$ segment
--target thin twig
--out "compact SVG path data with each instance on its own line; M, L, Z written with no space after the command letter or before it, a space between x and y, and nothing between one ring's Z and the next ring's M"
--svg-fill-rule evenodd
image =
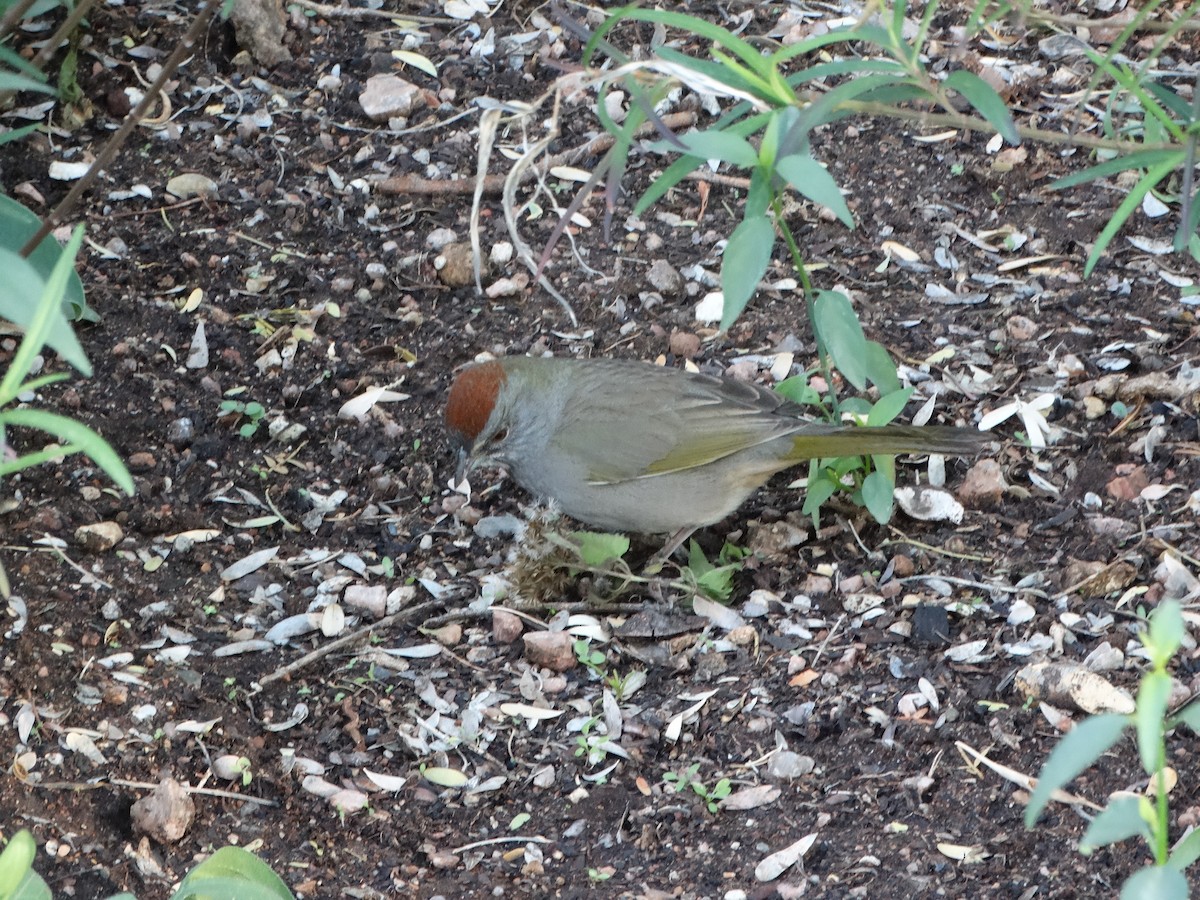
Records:
M449 591L440 598L416 605L386 616L351 633L322 646L298 659L257 680L258 686L262 687L287 677L321 659L346 647L351 646L368 637L377 631L424 614L430 610L443 607L448 603L465 596L465 592Z
M54 228L58 227L73 210L84 193L95 183L101 172L109 166L122 146L156 100L165 82L173 77L184 60L193 50L220 5L216 0L208 0L196 15L187 32L164 63L158 76L136 106L126 117L122 124L100 151L88 171L76 183L55 209L44 220L41 226L20 251L21 257L27 257Z

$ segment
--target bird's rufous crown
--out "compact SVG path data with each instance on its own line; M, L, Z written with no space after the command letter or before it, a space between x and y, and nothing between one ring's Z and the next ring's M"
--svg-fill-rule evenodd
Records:
M473 442L484 429L493 410L500 387L506 380L504 369L498 362L492 361L470 366L462 371L456 378L451 388L445 410L445 421L447 428L457 432Z

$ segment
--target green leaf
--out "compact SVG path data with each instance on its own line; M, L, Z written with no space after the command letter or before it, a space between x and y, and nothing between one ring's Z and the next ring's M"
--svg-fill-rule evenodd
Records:
M758 154L750 143L745 138L727 131L710 130L690 133L679 136L680 140L687 149L687 154L705 160L719 160L745 168L752 168L758 164ZM651 148L659 152L678 152L678 148L664 141L652 143Z
M760 166L753 170L746 198L743 215L744 220L759 218L768 215L773 197L769 172Z
M770 262L775 239L774 229L770 220L764 216L745 219L736 227L728 240L723 254L721 272L721 285L724 297L724 305L720 328L725 332L737 319L754 293Z
M1149 620L1149 632L1145 637L1144 643L1151 652L1151 661L1155 668L1165 668L1182 643L1184 635L1184 624L1180 604L1174 600L1164 600L1152 613Z
M1119 900L1178 900L1187 900L1189 891L1187 879L1182 873L1170 867L1148 866L1138 871L1123 883Z
M706 162L702 158L691 156L685 156L673 163L655 179L635 204L634 215L641 215L655 202L696 169ZM769 118L766 112L739 119L739 115L751 111L749 103L740 103L724 116L713 126L714 130L728 131L743 136L755 133L763 127ZM666 145L678 153L678 148L668 143Z
M22 205L4 194L0 194L0 246L17 253L36 234L41 224L39 217ZM97 321L99 317L87 306L81 281L72 268L66 287L63 312L72 320ZM43 239L29 257L29 261L46 281L64 252L52 235Z
M712 599L723 601L728 600L732 593L734 576L743 566L737 561L718 566L710 562L704 554L702 549L695 540L691 540L688 549L688 568L696 581L697 588Z
M117 454L101 436L86 425L64 416L40 410L28 409L10 409L0 413L0 421L6 427L11 425L39 429L70 445L63 448L65 452L82 452L90 458L121 488L132 497L134 493L134 486L130 474Z
M1118 741L1126 727L1131 724L1129 717L1115 713L1088 717L1076 725L1059 741L1039 774L1037 786L1031 796L1024 817L1026 828L1032 828L1042 810L1048 802L1053 792L1063 787L1090 766Z
M960 93L983 118L997 130L1008 144L1015 145L1020 144L1020 136L1010 111L998 93L977 75L966 70L957 70L949 75L944 81L944 85Z
M893 505L894 481L878 469L868 474L864 480L861 489L863 503L874 518L881 524L885 524L891 517Z
M1138 836L1150 839L1150 827L1141 815L1140 804L1141 798L1134 796L1120 796L1111 800L1105 808L1093 819L1080 843L1080 849L1085 853L1097 848Z
M854 220L835 180L812 156L806 153L791 155L777 161L776 170L796 191L814 202L826 207L836 214L841 222L853 230Z
M819 527L819 512L822 505L839 490L840 486L824 469L819 468L815 459L810 467L810 475L806 491L805 501L802 507L802 513L812 518L815 526Z
M584 565L595 568L602 567L611 560L623 558L630 545L629 538L621 534L584 531L575 531L570 534L571 539L578 544L580 557Z
M1192 699L1168 722L1168 729L1172 729L1181 724L1185 725L1198 735L1200 735L1200 699Z
M1168 865L1182 872L1186 871L1190 866L1200 858L1200 829L1195 829L1176 845L1169 856Z
M858 77L842 83L819 96L804 112L810 130L849 113L843 110L835 117L841 104L854 100L865 94L897 83L897 77L891 74L878 74Z
M69 272L73 271L72 264L82 240L82 226L76 228L65 253L61 254L43 285L38 302L26 328L26 332L0 384L0 405L11 402L16 396L20 384L31 370L34 359L44 346L55 325L62 315L60 300Z
M13 129L0 134L0 146L9 143L17 141L39 129L39 124L33 124Z
M251 853L240 847L227 846L221 848L187 874L172 900L206 900L210 898L236 898L248 900L294 900L294 896L285 883L270 867Z
M1050 183L1047 187L1051 190L1062 190L1128 170L1143 169L1162 163L1171 162L1172 166L1181 165L1185 158L1184 152L1180 150L1149 150L1136 152L1110 159L1082 171L1065 176Z
M40 301L51 305L51 321L45 342L61 357L85 376L91 375L92 370L73 330L63 314L63 297L44 294L46 286L42 276L29 260L21 257L13 250L0 246L0 270L6 275L0 285L0 316L18 325L27 332L40 306L30 302L32 298L41 297Z
M1097 238L1085 265L1084 276L1088 277L1113 238L1127 220L1140 206L1145 194L1173 172L1177 168L1176 161L1162 163L1149 169L1133 188L1118 207Z
M814 325L836 366L855 388L861 391L867 387L867 369L865 360L867 343L860 323L848 298L839 292L831 291L819 291L814 302Z
M1156 81L1151 81L1145 84L1146 90L1156 98L1166 110L1169 110L1172 115L1181 121L1189 120L1191 114L1190 101L1186 99L1166 85Z
M820 406L821 398L817 391L809 386L807 374L790 377L780 382L775 387L775 391L794 403L806 406Z
M884 346L875 341L867 341L864 359L867 378L873 384L883 393L890 393L900 389L900 382L894 361Z
M680 13L658 10L646 10L630 5L613 11L610 19L605 22L589 42L589 48L620 22L627 20L659 23L680 29L692 35L710 40L732 53L749 69L764 79L769 79L772 72L776 67L769 57L765 57L757 48L725 29L704 19Z
M36 897L50 899L51 895L46 885L32 870L32 865L36 855L36 842L28 830L22 829L12 836L4 850L0 852L0 898L31 898ZM41 882L41 893L30 893L33 878Z
M868 415L866 425L871 426L883 426L893 421L903 410L913 392L913 387L893 391L881 397L872 407Z
M1151 671L1143 676L1139 689L1134 715L1138 748L1144 770L1152 776L1166 763L1163 757L1163 737L1166 713L1171 691L1171 677L1164 671Z
M33 91L52 95L56 93L55 89L43 83L15 73L5 72L0 72L0 90L8 92Z

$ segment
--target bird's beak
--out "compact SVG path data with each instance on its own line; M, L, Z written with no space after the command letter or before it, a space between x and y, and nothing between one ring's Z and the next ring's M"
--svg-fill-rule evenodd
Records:
M468 473L471 463L469 453L467 447L462 447L458 449L457 458L457 463L455 480L456 484L460 484Z
M454 481L452 488L457 491L461 487L465 487L464 483L466 478L474 468L477 461L466 446L458 448L456 471Z

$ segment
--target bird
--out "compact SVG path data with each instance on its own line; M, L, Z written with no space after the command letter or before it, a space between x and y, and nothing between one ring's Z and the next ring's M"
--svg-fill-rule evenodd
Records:
M800 406L759 383L684 371L633 360L508 356L470 364L459 371L450 388L444 412L445 427L457 457L456 486L478 468L501 467L527 492L588 526L615 532L673 535L657 556L665 559L694 532L725 519L774 474L809 459L901 453L974 454L988 437L973 428L942 426L842 426L811 421Z

